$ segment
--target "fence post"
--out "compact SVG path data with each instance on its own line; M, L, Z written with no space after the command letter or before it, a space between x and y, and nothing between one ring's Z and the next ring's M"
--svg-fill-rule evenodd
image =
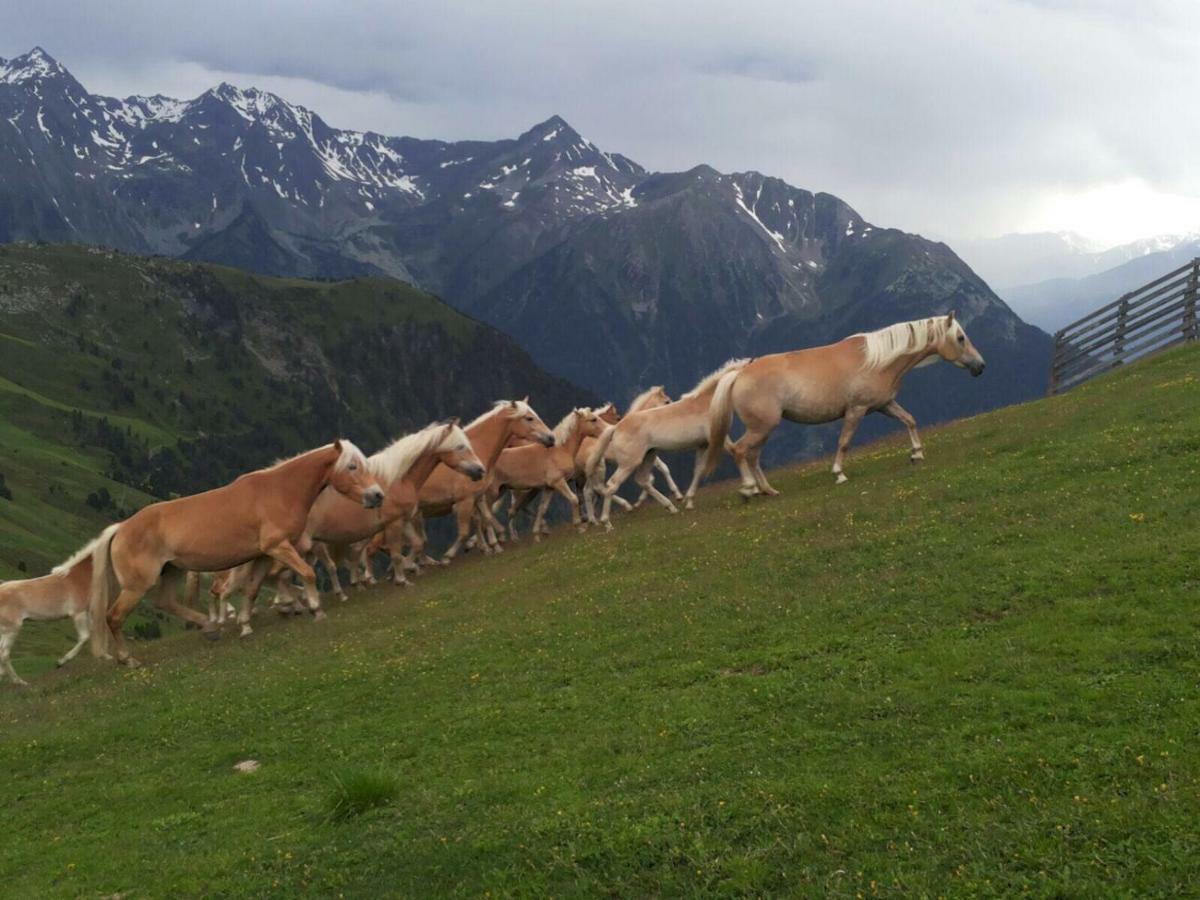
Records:
M1200 285L1200 258L1195 258L1193 262L1185 293L1185 302L1182 321L1182 332L1185 340L1196 340L1200 335L1197 319L1197 296Z
M1062 355L1064 343L1064 332L1061 330L1055 333L1055 342L1049 375L1048 396L1053 396L1057 391L1059 378L1058 367L1060 358Z
M1113 358L1112 367L1121 365L1123 361L1122 357L1125 349L1126 327L1128 311L1128 295L1121 297L1115 328L1115 339L1112 352Z

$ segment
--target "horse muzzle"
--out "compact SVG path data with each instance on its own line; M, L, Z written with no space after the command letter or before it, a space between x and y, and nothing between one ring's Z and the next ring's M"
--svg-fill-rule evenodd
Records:
M467 465L461 470L463 474L467 475L472 481L480 481L486 473L485 469L482 465L473 463Z
M976 362L968 363L967 367L973 377L977 377L983 374L986 364L982 359Z
M554 447L556 442L553 434L549 433L538 438L539 442L545 447L550 448Z
M376 487L364 491L362 498L363 506L368 509L374 509L378 508L382 505L384 498L384 493L381 488Z

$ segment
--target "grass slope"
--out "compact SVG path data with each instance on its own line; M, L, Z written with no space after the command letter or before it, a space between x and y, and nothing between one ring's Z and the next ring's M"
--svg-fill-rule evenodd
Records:
M825 462L776 473L780 499L741 505L726 484L701 496L698 511L672 519L656 509L621 518L614 535L567 536L425 576L413 590L358 594L325 623L264 621L252 639L209 645L190 633L143 645L147 669L119 673L89 661L0 698L0 805L7 811L0 874L10 896L147 896L722 895L1176 895L1192 891L1200 871L1200 803L1197 509L1199 347L1160 356L1063 396L958 422L927 434L929 463L911 468L897 440L852 455L849 485L835 489ZM262 763L252 775L233 771L246 758Z

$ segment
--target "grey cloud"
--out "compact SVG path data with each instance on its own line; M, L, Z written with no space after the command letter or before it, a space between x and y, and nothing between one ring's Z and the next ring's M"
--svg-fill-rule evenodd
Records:
M308 106L335 125L449 139L509 137L556 112L597 143L656 169L683 169L704 161L724 170L758 169L805 188L837 193L875 222L946 235L996 233L1012 229L1047 195L1135 177L1166 193L1200 197L1200 120L1184 115L1200 75L1194 3L1040 0L798 2L794 0L728 2L492 2L488 0L399 4L377 0L168 3L143 0L50 0L0 7L0 55L9 56L41 43L95 91L195 94L223 79L271 89Z

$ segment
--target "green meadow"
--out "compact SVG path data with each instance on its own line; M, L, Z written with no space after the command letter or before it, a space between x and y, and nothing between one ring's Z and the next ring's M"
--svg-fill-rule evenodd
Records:
M14 661L34 686L0 690L1 885L7 897L848 896L1177 896L1195 893L1200 871L1200 347L1187 347L1128 368L1065 395L926 430L927 464L910 466L903 437L859 448L849 456L849 483L835 488L827 460L772 473L782 496L743 504L728 482L704 490L695 511L672 517L657 508L617 517L613 534L568 532L422 575L414 587L357 592L320 624L258 611L254 636L210 644L188 631L138 645L145 668L125 672L86 657L58 672L47 661L70 644L60 631ZM88 459L63 459L67 471L86 471Z

